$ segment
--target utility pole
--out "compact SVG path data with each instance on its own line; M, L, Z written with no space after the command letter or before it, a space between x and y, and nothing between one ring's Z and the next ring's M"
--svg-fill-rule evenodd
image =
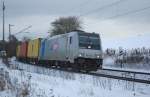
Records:
M9 41L11 41L11 27L15 25L13 25L9 24Z
M5 50L5 5L3 0L3 9L2 7L3 11L3 50Z

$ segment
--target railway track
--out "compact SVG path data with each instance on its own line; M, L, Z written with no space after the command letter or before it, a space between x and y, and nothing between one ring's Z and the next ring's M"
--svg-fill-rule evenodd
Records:
M89 73L85 72L81 72L73 71L75 73L85 74L95 76L103 77L115 79L129 81L141 83L150 84L150 80L139 79L137 78L131 77L133 78L129 77L117 76L113 75L100 73L94 72L87 72ZM72 70L60 69L55 68L53 69L60 70L70 72L72 72Z
M118 76L106 74L96 73L88 73L91 75L98 76L105 77L109 78L122 80L135 82L142 83L150 84L150 80L139 79L135 78L125 77Z
M147 79L135 78L136 73L141 74L147 74L149 77L149 73L136 72L128 71L117 70L107 69L102 69L102 71L107 71L105 70L109 71L110 74L103 73L99 72L88 72L88 73L84 71L74 71L71 69L57 68L54 67L50 69L52 69L59 70L71 73L76 73L90 75L94 76L103 77L115 79L128 81L140 83L150 84L150 79L146 80ZM111 71L120 72L128 73L132 73L135 75L131 77L124 76L120 76L111 74ZM41 67L38 65L33 65L36 66Z
M137 74L150 75L150 73L142 72L132 71L128 70L124 70L112 69L108 69L105 68L101 70L113 71L120 72L130 73Z

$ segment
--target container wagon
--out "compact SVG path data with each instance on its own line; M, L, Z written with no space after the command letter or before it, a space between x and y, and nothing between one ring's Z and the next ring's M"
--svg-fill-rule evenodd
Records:
M40 47L41 42L41 38L37 38L39 39L30 40L28 43L28 48L27 57L27 61L30 62L38 63L39 59L38 61Z
M21 61L26 61L27 57L27 52L28 46L28 42L23 42L17 47L17 51L18 59Z

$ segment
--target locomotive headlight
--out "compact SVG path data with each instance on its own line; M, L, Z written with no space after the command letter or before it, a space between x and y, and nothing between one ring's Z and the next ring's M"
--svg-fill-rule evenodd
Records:
M89 44L88 49L91 49L91 46Z
M79 57L83 56L81 55L83 54L79 54Z
M99 54L98 56L97 54L97 58L100 58Z
M84 55L84 53L79 53L78 55L79 57L83 57Z

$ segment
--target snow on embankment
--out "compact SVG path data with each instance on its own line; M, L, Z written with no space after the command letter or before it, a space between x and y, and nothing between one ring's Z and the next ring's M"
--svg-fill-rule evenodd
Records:
M113 66L115 63L115 59L112 57L105 57L105 59L103 61L103 65L106 66Z
M103 68L110 69L125 70L134 71L141 72L150 73L150 64L138 63L140 64L124 64L126 63L121 64L117 64L115 63L116 57L114 56L108 56L104 58L103 63Z
M8 68L2 63L0 63L1 68L8 72L9 77L8 77L11 84L10 88L5 87L5 90L1 91L0 92L0 97L23 97L24 94L24 97L149 97L150 95L149 90L150 92L150 85L130 82L100 77L97 77L88 75L72 73L50 69L45 68L31 65L25 64L18 62L13 61L12 64L16 65L11 67L14 67L12 68ZM17 67L16 69L14 68Z
M29 93L27 97L149 97L150 95L149 90L150 92L150 85L144 84L136 83L125 81L110 79L109 78L97 77L88 75L72 73L50 69L45 68L31 65L25 64L18 62L13 61L12 64L16 64L19 69L20 70L12 69L7 69L9 70L9 74L11 78L13 84L16 84L14 85L25 83L25 85L23 85L22 84L23 90L26 85L28 86L27 90L29 90ZM12 96L11 92L6 91L9 92L6 94L10 94L10 95L6 97L15 97L17 96ZM0 97L5 97L3 93L2 95L0 91Z

